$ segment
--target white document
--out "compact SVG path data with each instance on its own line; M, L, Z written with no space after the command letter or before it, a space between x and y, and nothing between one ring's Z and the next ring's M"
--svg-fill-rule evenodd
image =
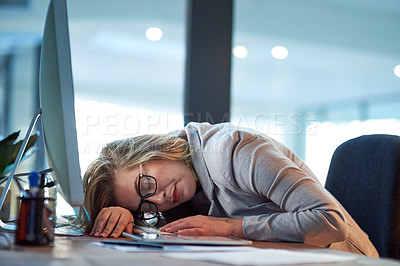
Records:
M90 245L94 246L107 248L115 250L122 252L239 252L256 250L257 248L246 246L208 246L186 245L165 245L161 248L150 247L148 246L124 245L119 245L116 240L115 243L109 242L110 243L100 242L95 241L90 243Z
M130 234L123 231L122 236L132 239L134 241L163 244L168 245L195 245L218 246L243 246L252 244L252 241L241 239L236 239L228 237L214 236L178 236L177 234L163 235L165 234L159 235L152 233L148 234L154 237L145 236L147 237L142 237L134 234Z
M106 243L94 241L95 242L90 242L89 244L93 246L106 248L115 250L121 252L162 252L164 249L164 247L160 248L145 246L124 245L123 245L108 243Z
M294 251L275 249L260 249L254 248L254 250L246 250L242 251L238 250L234 252L195 252L173 253L167 253L163 255L170 258L193 260L196 260L227 264L236 265L274 265L297 264L331 263L350 261L355 260L356 256L344 254L315 253L308 251Z

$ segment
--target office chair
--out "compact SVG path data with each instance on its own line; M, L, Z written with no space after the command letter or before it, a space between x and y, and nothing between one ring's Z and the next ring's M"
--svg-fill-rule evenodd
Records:
M328 191L339 201L350 214L358 224L369 236L371 241L378 251L381 257L386 257L400 259L400 136L378 134L361 136L347 141L340 145L335 151L332 158L325 186Z

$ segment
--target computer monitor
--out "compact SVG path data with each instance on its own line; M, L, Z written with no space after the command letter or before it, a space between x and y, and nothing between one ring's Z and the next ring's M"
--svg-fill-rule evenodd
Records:
M45 24L40 62L40 75L39 80L41 108L34 115L9 176L0 198L0 209L3 207L7 193L13 180L16 169L21 160L29 138L38 118L42 115L42 121L47 158L53 170L53 175L60 193L71 206L82 206L84 198L82 181L80 169L75 119L74 100L74 94L70 51L66 0L51 0L49 6ZM16 225L4 223L0 217L0 228L11 231L16 230ZM26 192L21 188L22 193L26 195Z
M44 30L40 62L40 75L39 79L40 95L40 103L42 111L42 121L44 138L48 161L53 170L53 175L58 187L58 191L71 206L83 206L83 188L79 160L75 117L74 98L74 94L71 61L69 36L66 0L51 0L49 4Z

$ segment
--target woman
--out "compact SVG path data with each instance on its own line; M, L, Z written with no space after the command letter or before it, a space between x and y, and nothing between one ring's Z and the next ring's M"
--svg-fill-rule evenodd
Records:
M262 241L278 241L299 242L378 257L378 253L366 235L331 194L324 189L304 162L282 144L262 134L228 124L189 123L185 128L166 135L147 135L114 142L106 146L101 153L99 158L90 165L84 177L85 189L85 206L92 220L87 221L82 213L80 217L88 233L93 236L108 237L118 237L123 231L132 232L133 224L140 221L159 220L158 211L169 223L159 228L166 232L176 232L180 235L207 235L230 236Z

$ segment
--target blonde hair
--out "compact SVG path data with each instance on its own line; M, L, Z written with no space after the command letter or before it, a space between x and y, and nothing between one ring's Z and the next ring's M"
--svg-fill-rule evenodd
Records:
M85 173L83 181L85 197L84 206L88 214L81 208L75 223L82 228L88 233L91 231L98 213L105 207L116 206L115 188L114 184L115 174L115 170L132 169L151 160L156 160L163 159L177 161L181 162L190 169L196 181L198 179L193 167L190 156L192 152L187 141L181 138L165 134L159 134L155 135L146 135L115 141L108 144L102 149L99 158L92 162Z

